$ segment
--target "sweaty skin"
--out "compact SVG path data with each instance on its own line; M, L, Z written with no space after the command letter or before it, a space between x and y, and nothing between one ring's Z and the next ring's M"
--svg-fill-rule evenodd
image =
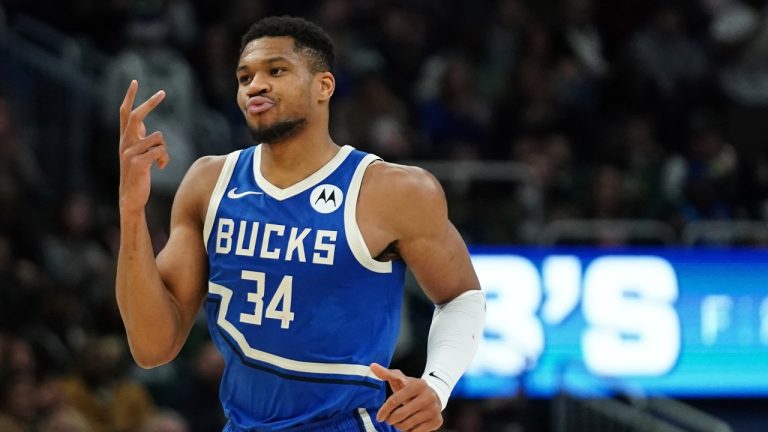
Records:
M145 213L150 191L150 167L155 162L161 169L170 161L161 132L146 135L143 119L165 98L162 90L133 110L138 83L132 81L120 110L120 193L121 239L116 282L116 296L133 357L140 366L150 368L170 362L182 348L207 292L208 266L202 233L209 200L224 162L224 156L203 156L191 166L180 185L173 203L169 241L156 258L153 254ZM392 247L407 264L427 296L436 304L446 303L466 291L480 288L466 246L447 216L446 198L437 180L423 169L376 161L366 170L357 205L357 221L370 254L375 257ZM279 142L264 145L260 170L264 177L277 187L285 188L306 178L328 162L339 149L328 134L328 104L335 88L335 81L331 72L312 72L306 55L295 47L290 37L264 37L250 42L243 51L237 71L238 88L237 101L250 127L264 127L280 120L303 118L306 122L299 131ZM393 394L382 407L377 417L404 431L435 431L443 422L439 399L423 380L374 364L371 371L392 386Z

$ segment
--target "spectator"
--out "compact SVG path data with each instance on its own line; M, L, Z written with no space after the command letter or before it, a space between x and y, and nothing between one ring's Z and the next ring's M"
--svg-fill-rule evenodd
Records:
M22 135L23 130L12 110L8 100L0 92L0 176L14 192L30 197L37 197L42 191L44 183L42 171L31 148Z
M706 72L707 60L705 53L685 32L683 19L678 10L669 5L663 5L657 12L651 23L637 34L631 43L636 67L649 78L654 88L663 97L678 97L693 80L701 79Z
M75 192L63 201L58 218L59 229L47 237L44 243L44 260L46 268L55 279L61 283L63 289L81 295L87 295L89 286L103 268L108 267L110 259L105 249L96 241L95 236L97 230L94 212L94 206L90 196L83 192Z
M672 4L663 4L656 12L650 23L633 37L630 47L633 60L630 81L634 81L635 87L632 91L636 100L631 101L634 107L654 113L660 141L666 148L678 151L686 139L685 125L692 107L710 92L707 86L709 59L699 44L687 34L682 14Z
M36 395L36 384L34 379L30 374L20 373L6 372L4 376L0 376L0 430L11 432L25 432L33 429L36 424L38 409Z
M594 171L589 191L590 195L586 201L583 216L587 218L598 219L628 219L634 210L634 205L633 198L627 188L625 175L623 171L617 167L609 164L602 164Z
M164 410L157 413L149 419L141 430L141 432L189 432L190 429L186 420L177 413L168 410Z
M88 423L84 416L79 412L73 408L68 406L58 406L46 418L42 423L40 432L92 432L93 430Z
M495 110L495 129L500 142L512 142L521 135L547 133L558 130L561 114L556 104L555 71L556 54L554 50L552 33L542 23L534 21L526 29L523 46L526 47L521 56L520 64L509 78L508 93Z
M223 359L212 342L207 341L199 349L192 363L192 370L185 376L189 377L184 380L177 392L181 396L177 401L179 410L190 422L190 432L206 432L221 429L226 422L219 400L219 387L224 365Z
M388 160L400 160L414 156L414 151L407 121L407 112L403 103L389 90L381 77L376 73L362 78L358 89L352 97L342 101L335 116L338 120L334 127L340 142L349 142L359 149L374 153Z
M101 337L89 340L79 355L78 372L59 379L58 388L65 403L72 406L85 416L91 429L95 432L138 430L150 417L154 410L154 405L148 392L138 384L125 377L123 366L125 355L125 344L115 337Z
M542 218L547 221L578 216L578 210L574 204L578 177L578 173L575 171L572 144L566 137L558 134L546 135L527 134L518 139L513 149L514 160L524 163L531 168L541 197L530 197L543 201L539 203L532 202L525 204L531 213L537 205L544 207Z
M661 180L666 153L655 137L655 133L648 118L640 114L629 118L626 122L622 135L623 144L616 146L622 154L622 165L626 167L628 187L639 205L633 216L641 218L653 218L660 219L665 218L668 204L663 193Z
M494 104L498 104L508 90L509 78L514 72L520 61L523 39L527 23L530 18L525 3L520 0L500 0L496 12L491 19L485 40L484 54L485 58L478 85L484 97Z
M710 34L715 44L715 52L721 55L721 65L718 72L720 86L729 103L725 112L727 123L724 132L728 140L745 163L741 173L743 178L740 189L750 196L745 199L754 203L764 210L753 209L749 212L753 218L762 212L764 218L768 217L768 153L764 139L768 132L768 43L768 6L760 10L745 2L733 1L714 9L714 15L710 29Z
M34 317L29 316L30 311L34 311L38 306L41 289L38 268L32 261L20 258L9 237L0 232L0 329L8 329L14 331L21 331L34 321Z
M64 199L58 215L56 227L43 241L44 246L42 254L44 269L56 282L46 293L41 314L50 333L46 337L55 336L70 352L75 352L81 347L84 330L89 327L99 327L88 321L98 309L103 293L99 291L104 280L112 275L113 260L98 237L99 229L91 196L84 192L75 192Z
M488 145L490 114L490 106L482 99L478 97L478 91L468 61L460 57L442 58L439 75L435 77L437 85L435 94L429 96L423 103L421 109L421 124L428 143L427 152L433 157L448 159L467 159L477 158L489 151Z
M670 157L666 163L664 175L664 185L668 199L674 204L682 222L711 219L732 219L743 211L737 205L737 188L740 163L735 149L723 139L719 131L711 125L705 123L693 135L685 155L675 155Z
M35 258L39 251L38 227L43 224L42 218L37 210L42 201L53 198L45 193L45 183L43 173L32 147L25 134L27 130L25 123L14 110L11 101L0 91L0 227L5 231L12 248L20 257Z

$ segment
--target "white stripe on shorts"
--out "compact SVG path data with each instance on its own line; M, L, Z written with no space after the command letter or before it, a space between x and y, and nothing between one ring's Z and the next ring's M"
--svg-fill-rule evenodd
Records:
M358 408L358 412L363 422L365 429L366 432L376 432L376 430L373 425L371 418L367 410L363 408Z

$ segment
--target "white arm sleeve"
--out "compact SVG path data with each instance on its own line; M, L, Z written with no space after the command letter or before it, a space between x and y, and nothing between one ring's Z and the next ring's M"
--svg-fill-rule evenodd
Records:
M436 307L433 317L428 339L426 368L422 377L437 394L441 401L442 409L446 407L450 394L457 382L469 365L477 350L482 333L485 316L485 296L481 290L471 290L463 293L448 303Z

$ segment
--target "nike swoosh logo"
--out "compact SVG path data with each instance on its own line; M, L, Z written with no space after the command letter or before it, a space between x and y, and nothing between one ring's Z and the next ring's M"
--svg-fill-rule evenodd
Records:
M228 191L227 196L228 198L233 199L238 199L248 195L260 195L264 193L265 192L255 191L249 191L237 192L237 188L236 187Z
M433 371L428 374L428 375L433 377L439 380L447 385L449 385L446 381L435 374L434 371Z

